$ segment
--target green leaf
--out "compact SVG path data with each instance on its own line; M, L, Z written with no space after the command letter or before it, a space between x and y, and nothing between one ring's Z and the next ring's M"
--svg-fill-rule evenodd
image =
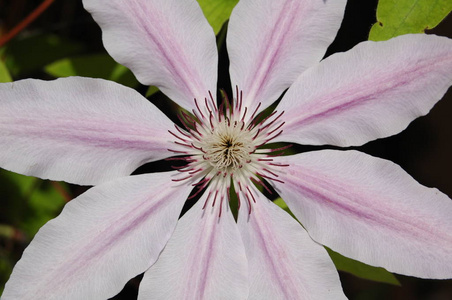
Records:
M81 44L58 36L53 34L45 34L32 36L22 39L13 39L7 46L4 55L6 56L5 63L13 77L24 76L28 73L40 70L46 65L57 60L80 52L83 48Z
M394 275L383 268L379 267L374 267L352 259L346 257L325 247L327 251L334 263L337 269L346 272L350 273L360 278L366 279L379 282L386 283L394 285L400 285L400 283Z
M3 61L0 60L0 83L9 82L13 81L12 80L12 79L7 68L6 67Z
M114 81L130 87L135 87L139 84L130 70L114 61L108 54L93 54L95 55L90 55L61 59L44 67L45 72L55 77L79 76L97 78L101 78Z
M157 87L153 86L149 86L149 87L145 95L147 97L149 97L158 92L160 90Z
M275 204L284 210L292 216L292 217L298 221L282 198L278 198L273 201L274 203Z
M369 36L369 40L378 41L387 40L393 37L409 33L422 33L427 29L431 29L437 26L452 10L452 0L380 0L377 9L377 22L372 27Z
M238 1L239 0L198 0L199 4L203 11L205 16L209 22L213 29L216 36L220 30L222 26L229 18L233 8L234 8Z
M56 190L50 181L40 179L17 174L0 169L0 193L2 196L2 211L0 214L0 218L15 227L23 231L27 236L33 237L38 230L49 220L57 216L66 202L62 194ZM65 189L64 183L59 183L60 187Z

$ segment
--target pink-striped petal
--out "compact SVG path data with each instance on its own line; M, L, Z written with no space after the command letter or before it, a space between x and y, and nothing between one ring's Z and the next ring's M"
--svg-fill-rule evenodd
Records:
M190 191L190 186L177 186L171 181L174 171L121 178L95 187L68 203L59 217L47 223L37 234L15 267L2 295L2 299L44 299L49 300L72 299L107 299L118 293L129 279L145 271L155 262L171 235L174 229L183 204Z
M289 215L271 202L259 195L254 203L250 215L247 207L239 211L238 225L244 243L249 265L250 290L249 299L263 300L282 299L347 299L343 293L337 271L326 251L323 247L312 240L304 229Z
M284 157L280 157L278 161L290 164L279 177L285 184L275 183L278 191L295 215L307 230L313 239L344 255L371 265L383 267L392 272L424 278L452 278L452 200L436 189L424 187L418 183L394 163L355 151L341 151L325 150Z
M245 105L252 110L261 102L261 109L265 108L278 98L296 79L303 72L308 68L318 63L324 55L328 46L333 40L342 21L346 0L323 1L315 0L263 0L259 1L251 0L241 0L234 9L230 18L227 40L227 45L230 62L230 71L233 88L237 85L243 92L243 100Z
M420 34L402 36L383 42L363 42L347 52L333 55L322 61L319 65L308 70L300 76L287 92L277 109L284 112L285 125L283 134L274 141L288 141L303 144L328 144L342 146L361 145L371 140L396 134L406 128L411 121L420 116L425 115L444 94L452 83L452 40L444 37Z
M172 154L167 149L172 138L168 131L174 124L152 104L134 90L105 80L72 77L59 79L54 81L24 80L0 85L0 167L23 174L56 180L64 180L72 183L93 185L123 176L128 175L143 163L168 157Z
M120 63L131 69L141 84L157 86L169 97L180 105L188 109L194 107L193 97L203 101L210 90L215 96L216 86L218 57L214 33L204 16L196 0L133 0L129 1L117 0L83 0L84 7L91 13L94 19L102 28L104 45L111 56Z
M221 205L219 196L216 204L213 208L210 203L203 209L207 192L181 219L177 225L174 233L158 260L145 274L140 286L139 299L209 299L246 299L248 295L248 281L247 262L243 245L234 219L230 211L227 199L223 199Z

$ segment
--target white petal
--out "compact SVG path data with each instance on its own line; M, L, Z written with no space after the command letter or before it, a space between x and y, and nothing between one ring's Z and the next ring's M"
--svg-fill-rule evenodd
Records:
M452 40L444 37L420 34L402 36L383 42L363 42L347 52L333 55L302 74L287 92L277 109L284 112L285 125L283 134L274 141L288 141L303 144L328 144L341 146L360 145L374 139L385 137L398 133L407 127L409 123L419 116L427 114L432 107L445 93L452 83Z
M167 132L174 124L152 104L134 90L106 80L73 77L59 79L54 81L24 80L11 83L0 84L0 166L11 171L53 180L64 180L72 183L92 185L130 174L143 163L164 158L172 154L166 149L173 146L168 141L174 138Z
M190 191L190 187L175 186L171 179L174 172L127 177L115 180L93 188L67 204L60 216L43 226L25 251L21 259L16 265L3 293L2 299L44 299L48 300L73 299L107 299L118 293L129 279L143 272L154 263L173 231L185 199Z
M295 80L304 71L311 66L318 63L324 55L328 46L333 41L342 21L346 0L323 1L319 0L260 0L241 0L234 9L230 18L227 40L227 45L230 62L230 72L233 89L236 85L243 91L244 105L252 109L260 102L262 103L261 109L265 108L278 98Z
M344 255L371 265L384 267L389 271L424 278L452 278L452 200L436 189L424 187L418 183L394 163L355 151L339 151L325 150L284 157L279 157L278 161L290 164L279 177L285 184L275 183L278 191L293 212L315 240Z
M216 204L213 208L210 203L203 209L207 192L181 219L177 225L174 233L158 260L145 274L140 286L139 299L246 299L248 295L248 281L247 262L243 245L234 219L230 211L227 199L223 199L221 217L219 217L220 211L220 197L218 197Z
M218 58L214 32L204 17L197 2L193 0L134 0L130 1L116 0L83 0L84 7L92 14L94 19L101 27L103 34L103 42L108 52L115 60L131 69L141 84L157 86L169 97L180 105L188 109L194 106L193 98L203 99L208 96L209 89L215 96L216 90L217 70Z
M336 269L325 249L311 239L305 230L288 214L260 195L256 202L252 204L252 212L248 214L248 208L240 208L238 224L244 243L249 263L250 289L249 299L263 300L284 299L345 299Z

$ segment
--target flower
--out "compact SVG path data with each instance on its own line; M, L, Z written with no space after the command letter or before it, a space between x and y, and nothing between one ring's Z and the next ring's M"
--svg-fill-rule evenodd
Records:
M271 142L284 142L316 145L355 146L400 132L416 117L426 114L448 89L452 81L452 42L443 36L407 35L384 42L363 42L347 52L332 55L319 63L338 29L343 16L345 1L271 0L241 0L231 15L227 40L232 86L237 87L234 98L218 107L215 99L217 54L214 35L195 0L84 0L85 7L102 28L105 47L116 60L130 68L141 83L158 86L165 94L190 112L180 117L186 127L174 126L168 118L134 90L104 80L74 77L52 81L26 80L0 85L0 165L6 169L29 175L95 186L66 205L60 216L46 224L38 233L17 264L1 299L102 299L114 296L130 278L145 272L140 288L139 299L302 299L345 299L334 267L322 244L350 257L398 273L427 278L452 278L452 201L436 189L423 187L393 163L352 150L325 150L280 157L261 145ZM169 157L184 160L187 164L177 171L128 176L141 164ZM273 187L283 198L304 227L258 192L259 185L265 188ZM237 222L232 215L227 200L233 186L241 202ZM203 194L193 207L179 219L181 208L193 189ZM255 117L276 100L288 88L273 114L263 121Z

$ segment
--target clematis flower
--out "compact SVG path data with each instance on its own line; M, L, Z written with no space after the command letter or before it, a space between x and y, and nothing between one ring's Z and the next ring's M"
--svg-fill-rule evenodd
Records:
M345 299L337 273L323 245L351 258L398 273L425 278L452 278L452 200L437 190L422 186L395 164L354 150L326 150L283 156L263 145L275 142L313 145L356 146L401 132L414 119L427 113L452 84L452 40L443 37L422 35L406 35L384 42L363 42L347 52L335 54L321 61L341 22L346 1L288 0L241 0L231 15L227 40L230 63L231 86L236 87L231 100L216 99L217 53L214 35L195 0L83 0L84 5L102 29L105 47L112 57L132 70L141 83L155 86L187 111L181 117L181 125L176 125L136 91L105 80L73 77L53 81L25 80L0 85L0 166L23 174L78 184L95 186L66 205L60 216L49 222L39 231L17 264L6 286L2 299L106 299L118 293L129 279L144 272L138 299ZM139 165L160 159L181 160L187 163L175 171L129 176ZM277 190L303 226L265 197L258 188ZM237 221L232 215L228 201L233 190L240 203ZM179 219L184 202L195 194L201 195L195 205ZM264 119L257 116L285 92L276 110Z

